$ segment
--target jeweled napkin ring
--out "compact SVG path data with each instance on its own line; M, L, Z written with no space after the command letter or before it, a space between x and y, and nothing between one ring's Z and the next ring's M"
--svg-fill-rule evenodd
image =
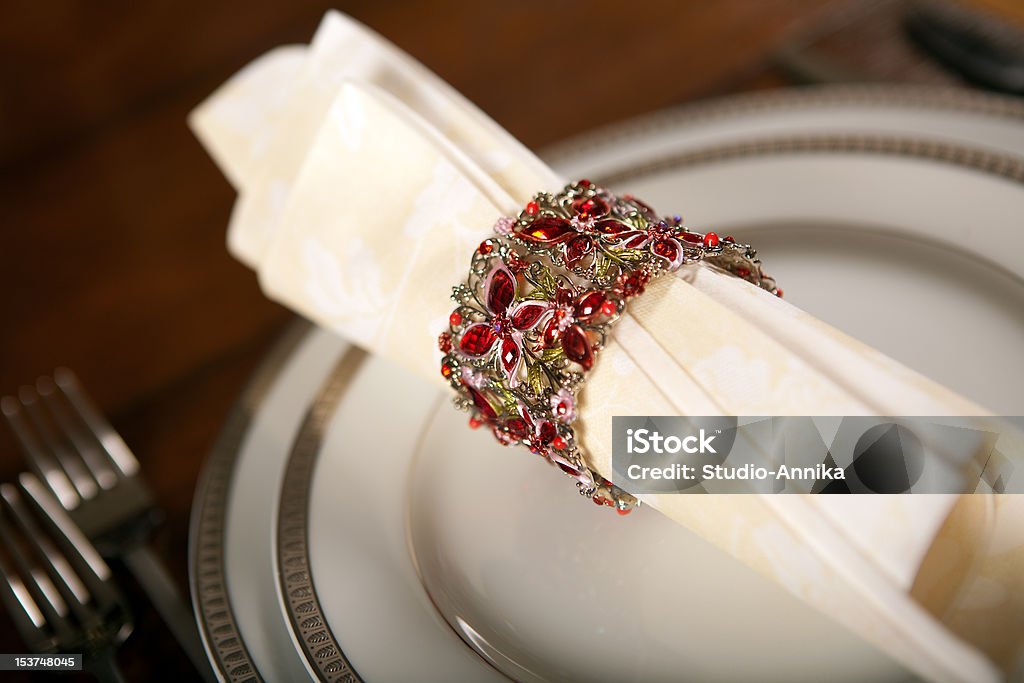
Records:
M617 196L583 179L555 194L539 193L516 218L501 217L493 227L498 236L485 239L474 252L467 281L454 287L452 298L458 303L437 343L444 354L440 371L457 393L456 406L471 412L470 426L488 425L501 444L524 444L574 479L581 494L627 515L638 501L591 469L574 436L577 396L615 321L623 314L629 299L642 293L650 280L702 259L781 297L774 280L762 271L754 249L727 236L695 232L683 226L681 218L659 219L650 207L630 195Z

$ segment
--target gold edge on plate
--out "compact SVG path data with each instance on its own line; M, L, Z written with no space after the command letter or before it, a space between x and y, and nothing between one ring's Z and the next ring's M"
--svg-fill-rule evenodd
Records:
M285 330L256 370L233 407L212 449L197 485L190 522L189 541L189 577L193 608L207 655L221 679L233 683L260 683L262 679L253 662L240 634L227 590L224 556L224 536L228 497L236 460L243 440L251 425L253 417L294 351L314 327L306 321L297 318Z
M367 352L351 346L337 362L318 390L316 397L307 411L286 462L280 492L276 550L278 561L280 586L293 633L300 645L307 663L320 680L330 683L362 683L326 621L311 575L309 550L308 519L312 477L318 455L331 419L358 369L367 356Z
M1024 101L1011 96L974 90L966 88L899 84L848 84L844 85L816 85L785 88L774 91L748 92L674 106L583 132L542 149L542 159L557 165L585 153L612 145L622 145L683 125L692 125L768 112L816 110L832 107L865 107L903 110L917 108L982 115L997 119L1024 120Z
M975 147L907 136L873 133L869 134L776 135L688 150L637 163L600 175L598 183L614 185L656 173L695 166L747 158L782 155L836 153L900 156L939 162L979 171L1024 184L1024 160Z

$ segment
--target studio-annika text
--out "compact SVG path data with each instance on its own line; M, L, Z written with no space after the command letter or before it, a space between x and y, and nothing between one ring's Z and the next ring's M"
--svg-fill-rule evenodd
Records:
M699 480L742 481L756 480L801 481L844 480L845 476L844 469L823 464L802 467L782 465L764 466L749 463L733 466L722 464L688 464L672 462L658 466L631 464L626 469L627 477L635 481L660 480L695 481ZM628 429L627 434L627 453L632 454L672 455L681 454L695 455L702 454L713 456L718 454L714 442L717 434L708 434L703 428L698 433L683 437L672 435L666 437L656 432L644 429Z

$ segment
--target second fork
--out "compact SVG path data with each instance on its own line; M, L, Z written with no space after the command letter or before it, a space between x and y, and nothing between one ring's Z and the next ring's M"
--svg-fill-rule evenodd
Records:
M57 502L34 475L24 474L19 478L20 488L10 484L0 484L0 545L3 549L0 559L0 595L25 643L36 654L82 655L84 666L104 682L122 683L123 679L115 658L116 649L132 631L131 615L122 596L113 584L109 568L70 520Z
M52 378L41 378L34 388L26 387L19 392L19 400L9 397L2 399L2 409L25 453L30 469L44 482L67 512L105 558L120 558L136 578L204 680L215 681L193 618L167 570L146 543L162 516L140 475L138 462L125 443L82 390L74 374L65 369L58 369Z

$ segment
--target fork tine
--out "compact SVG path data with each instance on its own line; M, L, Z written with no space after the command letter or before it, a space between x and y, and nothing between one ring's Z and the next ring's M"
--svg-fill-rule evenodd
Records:
M18 573L22 578L22 584L34 604L41 612L46 622L60 639L70 636L70 626L67 620L68 611L67 606L45 575L35 570L21 548L6 519L6 515L0 514L0 540L14 564Z
M54 380L48 377L40 377L36 384L36 390L49 410L59 428L69 439L100 488L109 489L117 482L118 476L108 459L101 454L101 444L82 426L81 421L73 420L68 407L68 401L63 392L58 392Z
M53 455L74 486L82 500L91 500L98 491L97 483L91 477L80 460L74 457L61 442L59 436L51 425L47 421L41 407L38 395L32 387L22 387L19 393L19 398L35 429L45 446Z
M53 380L67 398L79 416L102 446L104 451L122 475L126 477L135 475L139 469L139 463L121 437L103 416L83 390L74 373L66 367L54 370Z
M11 484L0 484L0 550L0 574L5 581L0 593L27 645L37 653L86 653L85 666L102 680L124 682L115 658L116 648L129 636L133 626L130 612L112 583L109 569L78 529L72 523L66 512L36 476L26 472L19 477L20 488ZM5 558L14 560L15 570L11 569ZM26 554L30 554L39 562L31 563Z
M118 600L117 594L110 582L112 575L110 569L93 546L51 495L34 475L27 473L19 475L19 484L26 495L31 506L35 508L57 546L61 549L77 576L83 583L95 602L103 608L116 604Z
M26 455L29 466L33 471L50 489L65 509L75 509L80 503L81 499L66 473L40 443L26 422L24 413L19 404L13 397L7 396L0 401L0 407L19 443Z
M0 560L0 598L3 602L16 627L29 649L35 652L48 652L55 649L55 641L47 635L44 629L46 624L45 618L41 611L18 574L13 571L1 557Z
M88 616L86 605L89 601L89 594L84 585L74 572L66 560L40 530L28 513L15 487L9 484L2 484L0 488L0 495L10 515L21 532L26 544L30 546L37 559L37 567L40 562L43 568L60 597L71 609L80 621L84 621ZM47 587L43 581L37 581L45 594ZM51 602L56 602L56 595L47 595Z

